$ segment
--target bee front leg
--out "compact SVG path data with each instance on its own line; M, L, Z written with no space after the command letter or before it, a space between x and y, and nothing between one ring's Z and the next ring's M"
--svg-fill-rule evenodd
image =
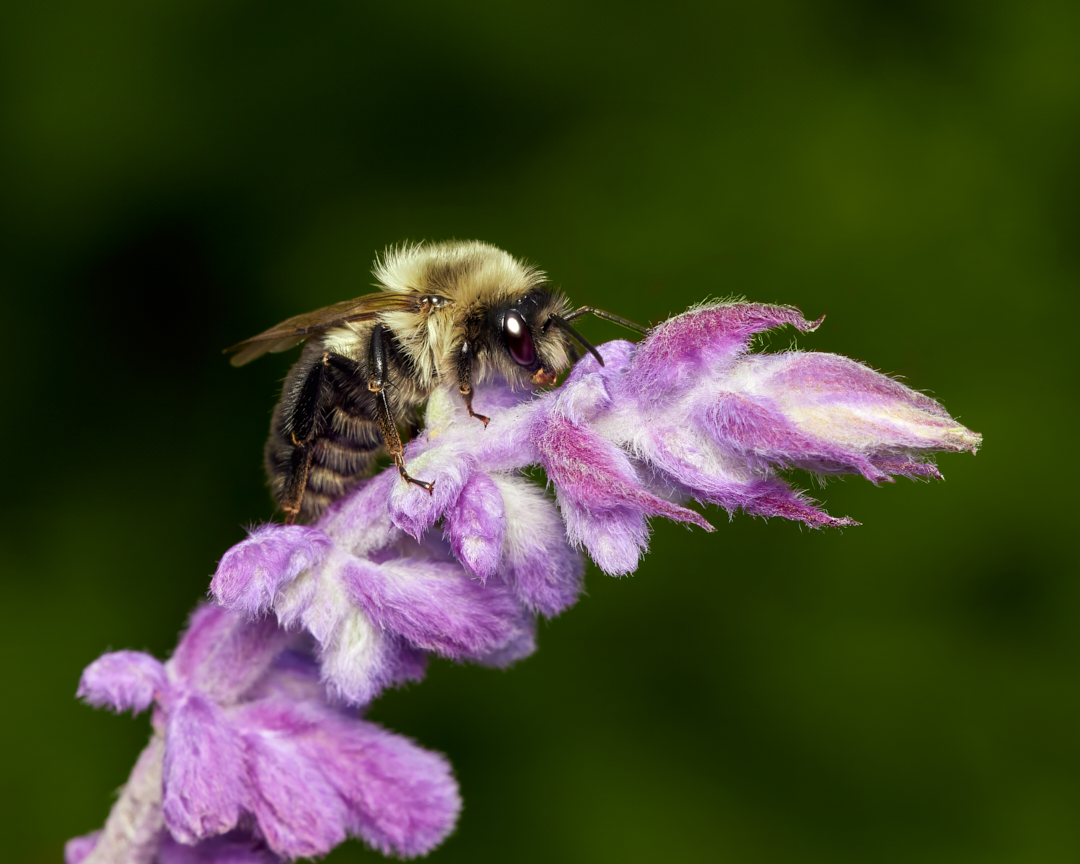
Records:
M474 412L472 404L473 400L473 392L471 380L472 351L469 341L463 342L458 354L457 367L459 391L463 397L470 417L474 417L482 422L486 429L490 418Z
M434 483L417 480L408 474L404 464L402 444L386 393L386 388L389 383L389 355L386 340L386 327L379 323L372 330L369 354L369 372L368 389L375 395L376 411L376 418L386 447L402 478L407 482L421 487L433 494Z

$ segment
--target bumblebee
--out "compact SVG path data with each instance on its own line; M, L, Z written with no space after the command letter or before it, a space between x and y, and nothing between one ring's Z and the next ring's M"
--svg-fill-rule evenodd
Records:
M601 355L569 322L589 313L644 333L638 324L589 306L573 309L565 296L550 286L543 272L484 242L454 242L393 247L374 263L377 292L300 315L225 350L239 367L269 352L281 352L307 341L300 358L288 374L271 422L271 432L265 448L265 464L272 492L288 523L315 521L332 502L349 492L385 448L404 480L432 492L433 484L410 476L405 467L397 420L412 418L438 385L455 381L470 416L487 425L489 419L473 411L474 387L498 377L515 386L548 385L578 357L574 342L604 365Z

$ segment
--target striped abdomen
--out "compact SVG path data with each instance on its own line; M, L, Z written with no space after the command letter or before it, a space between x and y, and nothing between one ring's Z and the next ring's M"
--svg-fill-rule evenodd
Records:
M348 493L360 478L368 473L383 445L378 427L375 421L339 404L327 410L323 429L314 441L306 485L297 522L308 524L318 519L330 503ZM266 468L274 497L281 505L289 487L295 467L292 463L295 446L285 428L279 405L265 451Z
M376 458L384 449L384 441L377 420L375 396L368 388L367 364L353 361L350 369L324 364L325 350L320 340L313 340L287 377L281 399L274 411L270 435L265 448L265 464L272 492L279 505L288 512L287 498L298 490L296 482L304 482L303 493L295 521L308 524L317 520L331 503L347 494L372 468ZM388 391L396 416L406 422L414 415L414 408L425 397L409 379L403 360L395 349L392 365L399 385ZM306 446L298 446L295 434L299 415L313 417L313 427L308 427ZM319 383L316 389L310 383L313 368L317 374Z

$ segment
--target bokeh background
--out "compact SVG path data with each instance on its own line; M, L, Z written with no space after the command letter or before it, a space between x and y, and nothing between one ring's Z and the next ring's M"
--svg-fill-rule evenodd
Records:
M540 652L507 673L435 662L426 682L382 697L371 716L451 756L467 803L459 828L432 862L1073 862L1080 859L1080 612L1071 449L1076 446L1077 360L1072 346L1080 265L1080 6L1067 0L972 2L837 0L742 3L287 3L274 0L43 0L0 6L0 275L5 364L0 386L5 446L0 522L5 679L0 792L7 861L58 862L64 838L98 828L148 734L147 721L90 710L73 699L80 669L106 649L137 648L165 656L223 552L272 511L261 470L261 446L288 355L233 370L219 350L292 314L366 292L373 253L401 239L483 238L542 265L574 298L653 322L711 295L794 304L827 322L799 346L851 355L927 391L987 440L981 454L940 459L947 483L836 481L814 494L864 526L824 533L710 511L716 534L657 524L650 554L634 577L614 580L591 568L580 604L541 629ZM354 841L329 856L331 864L379 859ZM598 320L583 325L596 341L623 335Z

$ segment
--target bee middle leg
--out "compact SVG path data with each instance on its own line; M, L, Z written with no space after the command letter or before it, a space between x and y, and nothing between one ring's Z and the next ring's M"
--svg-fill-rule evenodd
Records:
M387 450L396 465L403 480L426 490L433 495L434 482L421 481L409 475L404 465L403 448L386 392L386 388L389 383L389 353L385 325L379 324L372 328L369 355L369 370L368 389L375 395L376 411L376 418Z
M459 391L463 397L470 417L480 420L486 428L490 419L486 416L473 412L473 392L471 380L472 351L469 341L464 341L459 350L457 364Z

